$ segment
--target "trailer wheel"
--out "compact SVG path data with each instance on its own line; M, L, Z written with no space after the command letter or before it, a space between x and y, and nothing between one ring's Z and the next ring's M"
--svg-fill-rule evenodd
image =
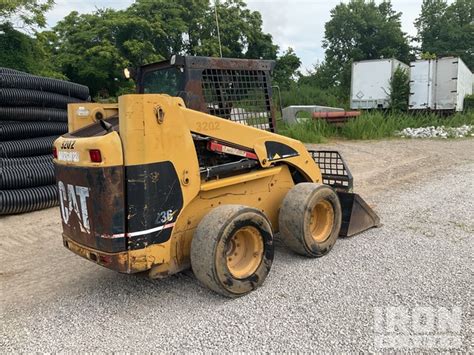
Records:
M291 250L301 255L312 257L319 257L325 255L331 250L335 243L339 234L342 216L340 203L337 194L330 186L312 183L300 183L293 187L287 194L283 201L279 214L279 224L280 234L283 241Z
M200 222L194 234L191 247L191 263L193 271L199 281L206 286L216 292L228 297L237 297L247 294L262 284L270 271L273 259L273 236L271 227L269 222L263 213L256 209L239 205L225 205L216 208L207 214Z

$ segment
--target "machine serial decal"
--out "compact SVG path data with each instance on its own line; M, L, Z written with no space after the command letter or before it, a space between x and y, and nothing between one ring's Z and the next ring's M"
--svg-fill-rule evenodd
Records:
M161 223L170 222L173 220L174 216L174 214L178 211L174 211L170 209L168 210L159 212L155 222L157 224Z
M58 153L58 159L59 161L74 162L78 162L80 161L80 157L79 152L75 151L61 151L61 149Z
M60 148L63 149L74 149L74 148L76 141L74 140L65 140L67 141L63 141Z
M73 211L76 214L81 228L84 232L89 233L90 229L89 216L87 206L87 199L89 196L89 188L82 186L76 186L69 184L65 185L62 181L58 181L59 195L62 219L66 225Z

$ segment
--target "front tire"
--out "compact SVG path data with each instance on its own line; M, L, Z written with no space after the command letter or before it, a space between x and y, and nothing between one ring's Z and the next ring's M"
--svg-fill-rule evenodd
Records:
M341 225L342 215L339 199L336 193L330 186L313 183L300 183L295 186L288 192L283 201L279 214L279 224L281 239L291 250L301 255L312 257L319 257L328 253L334 245L338 237Z
M270 223L262 212L256 209L239 205L224 205L216 208L207 214L200 222L193 237L191 248L191 263L193 271L199 281L206 286L219 294L229 297L238 297L246 294L263 284L270 270L273 259L273 235Z

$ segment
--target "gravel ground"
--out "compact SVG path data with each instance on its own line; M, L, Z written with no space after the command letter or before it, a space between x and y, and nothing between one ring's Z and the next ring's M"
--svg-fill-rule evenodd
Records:
M376 344L378 334L374 328L374 310L378 307L406 307L410 313L418 306L440 308L460 307L462 311L461 331L453 334L460 337L461 345L455 350L472 353L472 303L474 212L474 164L471 160L431 175L421 176L416 182L402 180L394 187L368 195L371 204L375 205L384 226L349 239L339 239L331 253L321 259L309 259L294 255L279 245L272 270L263 287L247 296L234 300L225 299L200 286L191 273L187 272L159 281L150 280L143 277L120 275L68 254L60 245L60 237L57 233L57 258L50 258L44 263L57 264L57 274L35 269L34 264L27 267L2 271L2 289L0 346L1 352L113 351L154 352L239 351L286 352L291 351L320 352L383 351ZM20 292L36 283L22 279L22 272L46 281L37 283L37 291ZM36 253L48 255L49 249L36 248ZM0 222L6 225L18 220L7 219ZM461 143L463 148L474 147L472 143ZM57 224L51 222L50 229L57 230ZM410 334L419 334L409 327ZM41 237L35 236L35 246Z

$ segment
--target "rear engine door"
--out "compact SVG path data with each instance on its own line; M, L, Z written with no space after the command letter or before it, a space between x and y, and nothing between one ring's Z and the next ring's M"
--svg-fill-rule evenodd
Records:
M118 132L114 130L106 132L98 123L59 138L55 143L56 154L55 163L56 176L59 192L59 197L63 231L65 236L82 245L104 252L119 252L127 249L125 234L125 207L123 154L121 142ZM109 121L118 129L118 119Z

